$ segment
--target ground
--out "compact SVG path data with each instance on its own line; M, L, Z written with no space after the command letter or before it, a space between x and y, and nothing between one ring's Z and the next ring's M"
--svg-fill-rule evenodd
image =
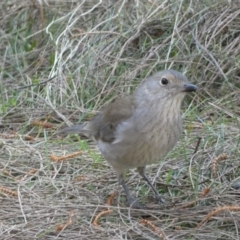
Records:
M0 239L7 239L235 239L240 239L240 176L239 146L240 140L240 32L239 27L240 15L238 1L180 1L109 1L30 1L2 0L0 4L1 41L0 46L0 146L1 150L0 193ZM94 142L78 136L58 137L55 132L65 126L87 121L102 107L118 97L130 94L144 78L160 70L170 68L183 72L191 82L199 87L198 92L187 97L183 104L184 131L176 147L165 158L147 168L147 174L159 191L164 197L167 203L160 205L155 203L153 194L145 183L133 169L126 174L127 183L132 193L146 205L147 209L134 209L127 207L124 192L117 182L116 175L109 164L102 158Z

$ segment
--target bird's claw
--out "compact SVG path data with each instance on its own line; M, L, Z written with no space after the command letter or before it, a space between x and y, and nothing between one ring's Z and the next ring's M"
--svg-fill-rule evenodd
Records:
M130 198L128 198L128 203L129 207L136 209L146 209L147 208L146 205L142 204L136 199L132 197Z
M164 198L160 195L156 195L155 198L156 202L160 204L164 204L165 202Z

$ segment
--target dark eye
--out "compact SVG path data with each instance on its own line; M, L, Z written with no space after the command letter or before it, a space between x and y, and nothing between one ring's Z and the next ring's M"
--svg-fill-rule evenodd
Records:
M164 78L163 77L160 81L160 84L163 85L167 85L169 83L168 79Z

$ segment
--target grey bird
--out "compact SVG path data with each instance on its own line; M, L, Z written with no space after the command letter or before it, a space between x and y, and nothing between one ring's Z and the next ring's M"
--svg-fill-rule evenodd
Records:
M77 133L92 138L97 142L99 150L103 156L116 171L119 182L122 186L126 194L129 206L136 208L142 208L143 205L133 198L129 191L124 179L124 175L125 171L132 168L136 168L139 173L152 189L158 202L164 202L164 200L145 174L145 169L146 165L153 164L165 156L175 145L180 137L182 130L181 104L183 99L187 92L192 92L197 90L196 86L189 83L187 78L182 74L174 70L165 70L156 73L150 77L146 78L138 88L134 91L132 95L117 99L101 110L93 119L88 122L66 128L58 132L58 134L64 134Z

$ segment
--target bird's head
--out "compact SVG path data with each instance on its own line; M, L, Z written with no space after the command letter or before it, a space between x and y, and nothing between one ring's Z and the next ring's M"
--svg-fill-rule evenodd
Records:
M159 99L165 99L171 97L175 97L179 99L183 99L183 98L187 92L192 92L197 90L197 86L194 85L189 83L187 78L184 75L177 71L173 70L165 70L156 73L150 77L145 79L142 84L137 91L137 95L139 96L139 94L144 94L149 95L150 98Z

